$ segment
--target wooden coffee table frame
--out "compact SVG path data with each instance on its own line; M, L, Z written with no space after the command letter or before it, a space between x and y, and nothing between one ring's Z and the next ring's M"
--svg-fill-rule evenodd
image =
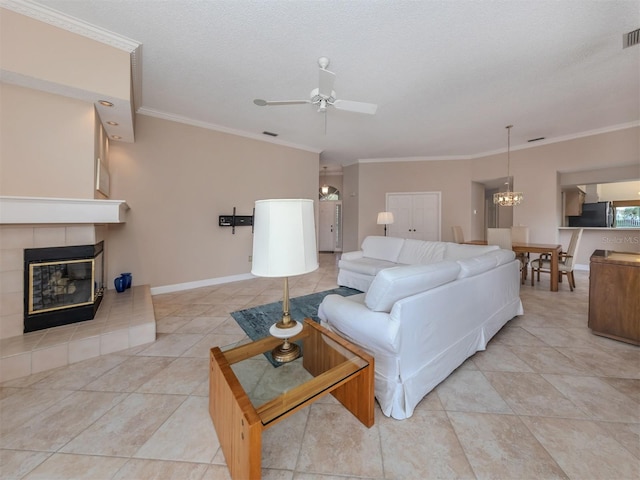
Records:
M212 348L210 355L210 385L209 410L231 476L234 480L261 479L261 450L262 431L268 428L322 397L330 393L367 427L374 425L374 358L367 353L309 319L305 319L303 331L291 341L303 340L303 367L315 377L255 409L231 368L233 364L271 350L283 341L272 336L222 352L219 347ZM364 367L348 360L339 350L346 350L365 361ZM327 342L334 342L337 348L330 347Z

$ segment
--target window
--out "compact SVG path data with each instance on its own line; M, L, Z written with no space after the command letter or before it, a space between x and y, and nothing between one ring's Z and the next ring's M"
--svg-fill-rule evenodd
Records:
M628 201L614 201L613 205L615 209L615 227L640 227L640 200L630 200Z
M340 194L339 190L332 186L328 186L328 192L327 194L323 194L321 188L319 191L319 200L322 201L340 200Z

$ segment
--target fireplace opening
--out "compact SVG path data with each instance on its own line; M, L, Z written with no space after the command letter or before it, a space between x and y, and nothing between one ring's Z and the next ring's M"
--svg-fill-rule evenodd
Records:
M104 241L94 245L24 249L25 280L24 297L24 329L25 333L67 324L93 319L104 294Z

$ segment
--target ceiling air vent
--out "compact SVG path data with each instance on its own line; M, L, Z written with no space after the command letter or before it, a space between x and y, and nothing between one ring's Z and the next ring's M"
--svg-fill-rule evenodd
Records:
M640 43L640 28L635 30L627 33L623 35L623 48L631 47Z

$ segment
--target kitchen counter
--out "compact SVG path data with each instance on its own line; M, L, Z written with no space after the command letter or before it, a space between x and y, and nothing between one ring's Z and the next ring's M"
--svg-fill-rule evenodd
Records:
M596 227L583 227L583 234L579 245L576 254L575 268L579 270L589 270L590 261L590 257L594 250L614 250L624 252L640 253L640 228L618 228ZM577 227L559 227L558 234L558 243L563 244L563 250L566 251L570 240L571 234Z
M583 230L590 230L601 231L605 230L622 231L633 231L637 230L640 231L640 227L559 227L559 230L574 230L579 228L583 228Z

